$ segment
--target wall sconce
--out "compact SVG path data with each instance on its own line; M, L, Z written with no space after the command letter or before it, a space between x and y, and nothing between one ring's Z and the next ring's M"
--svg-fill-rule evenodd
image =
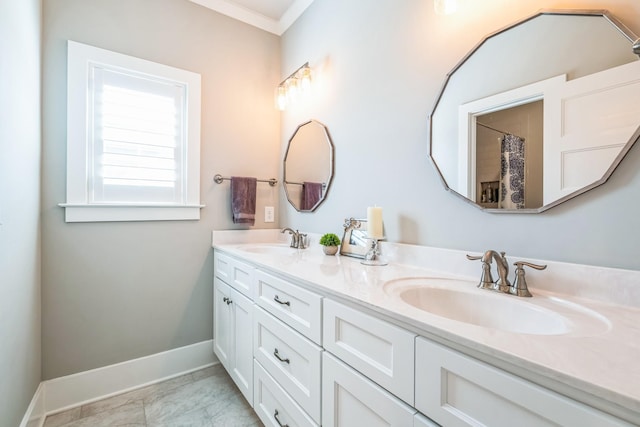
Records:
M308 61L300 67L279 84L276 89L275 99L277 108L281 111L285 110L287 106L294 102L302 94L310 90L312 77Z
M448 15L456 12L458 7L457 0L434 0L434 7L436 14L441 15Z

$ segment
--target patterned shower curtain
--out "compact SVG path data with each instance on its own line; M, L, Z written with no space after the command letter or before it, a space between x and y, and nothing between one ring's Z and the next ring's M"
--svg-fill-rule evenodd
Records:
M503 209L523 209L525 206L525 164L524 139L514 135L506 135L502 138L501 145L501 168L500 191L500 203L499 207Z

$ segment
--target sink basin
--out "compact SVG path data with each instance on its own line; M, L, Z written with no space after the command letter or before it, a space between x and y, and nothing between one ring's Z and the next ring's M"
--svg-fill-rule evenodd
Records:
M292 248L287 244L252 244L254 245L243 246L239 248L243 251L253 253L263 254L286 255L294 254L298 252L298 249Z
M482 327L516 333L540 335L589 334L604 332L610 327L608 320L597 313L580 305L558 298L538 295L531 298L523 298L476 288L473 282L450 279L419 278L393 280L385 284L385 292L406 304L422 311L452 320Z

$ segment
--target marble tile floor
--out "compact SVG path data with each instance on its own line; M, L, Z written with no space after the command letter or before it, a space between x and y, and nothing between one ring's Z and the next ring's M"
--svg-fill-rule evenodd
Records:
M146 387L101 400L46 417L44 427L204 427L256 427L264 426L236 387L221 364Z

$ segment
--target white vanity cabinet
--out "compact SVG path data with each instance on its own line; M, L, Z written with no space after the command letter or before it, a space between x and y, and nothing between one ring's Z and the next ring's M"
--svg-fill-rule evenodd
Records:
M591 407L421 336L400 326L393 318L337 296L320 296L308 280L300 285L273 266L270 270L252 266L224 253L215 251L214 308L214 351L265 425L276 427L361 426L466 427L470 426L511 427L575 426L586 427L628 427L632 425L600 410Z
M453 350L421 337L416 340L416 408L444 426L457 427L477 426L510 427L516 425L523 427L564 426L597 427L632 426L630 424L534 384Z

